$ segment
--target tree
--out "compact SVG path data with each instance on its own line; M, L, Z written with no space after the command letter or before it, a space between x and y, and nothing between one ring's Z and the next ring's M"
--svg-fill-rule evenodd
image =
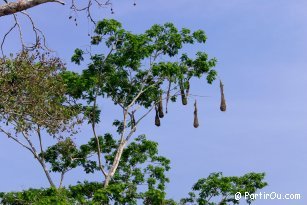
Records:
M68 85L68 92L73 98L86 100L84 107L84 115L88 117L97 145L96 153L98 158L97 163L104 178L104 186L107 187L117 170L124 150L142 120L154 109L156 113L155 124L160 127L160 121L164 116L163 103L165 99L165 108L167 109L169 99L175 102L179 94L183 105L187 105L191 79L206 77L206 81L210 84L216 79L217 73L213 68L216 63L216 58L209 59L207 54L201 51L197 52L194 59L182 52L183 46L187 44L194 44L198 43L202 46L206 41L206 36L203 30L192 32L188 29L184 28L180 31L172 24L168 23L164 25L155 25L142 34L133 34L123 29L120 23L114 20L105 20L98 22L95 32L97 34L92 37L92 45L104 45L108 52L103 54L94 54L90 53L90 62L87 68L80 74L68 71L63 73L63 77ZM120 107L122 111L122 119L115 119L113 125L117 126L117 130L119 137L116 147L116 153L111 165L106 166L102 158L102 153L99 144L99 139L96 132L96 127L100 120L100 115L101 111L98 102L99 97L111 99L115 105ZM84 60L85 51L76 48L72 61L79 64ZM173 60L179 55L180 58L179 62ZM164 61L158 60L162 57L169 60Z
M63 181L65 173L79 165L88 166L77 160L87 156L73 157L75 150L74 143L71 139L64 137L65 133L75 134L73 128L77 123L81 123L86 119L91 126L96 144L97 165L103 176L103 183L106 188L116 173L125 148L141 121L153 110L156 110L155 125L160 126L160 120L164 117L163 102L165 100L166 113L169 100L176 101L178 95L181 96L182 104L186 106L190 92L190 80L195 77L200 78L206 74L206 80L210 85L216 77L217 73L213 68L217 59L209 59L205 52L197 52L195 59L190 58L187 54L181 52L183 45L196 43L204 44L206 40L204 32L200 30L193 32L185 28L180 31L171 23L163 25L155 25L143 34L133 34L123 29L120 23L114 20L104 20L97 23L96 35L92 37L92 44L97 45L103 42L109 51L106 55L100 54L90 54L91 62L81 75L67 70L58 58L49 58L48 55L38 53L32 54L24 51L15 57L5 58L0 61L1 68L0 89L2 101L0 113L1 121L6 125L0 127L0 131L31 152L41 165L51 186L55 186L45 163L47 159L53 166L50 170L61 172L60 188ZM111 99L115 105L122 109L123 119L114 119L113 125L117 127L116 151L114 157L110 159L105 159L99 136L96 132L96 126L99 125L101 111L98 102L98 97ZM60 154L65 167L54 166L57 158L47 158L43 145L43 134L57 138L59 142L54 149ZM84 60L84 51L77 49L71 60L79 64ZM179 62L171 60L177 55L182 55ZM161 56L168 57L169 61L158 61ZM142 66L146 61L150 62L146 66ZM195 104L195 115L197 118L197 109ZM94 165L95 161L91 161L89 165ZM15 132L9 131L12 126ZM35 144L39 144L39 148L35 148ZM36 139L39 143L32 143Z
M235 198L236 194L239 193L244 196L245 193L253 194L259 189L261 189L268 185L263 181L265 174L263 173L249 173L244 175L240 177L235 176L229 177L225 177L220 173L212 173L206 178L199 179L195 185L192 188L193 191L189 193L189 197L181 200L181 204L185 204L187 203L191 204L208 205L220 205L235 204L239 204L239 200ZM246 200L248 204L252 203L253 199L247 198Z
M191 81L194 78L205 79L209 85L216 79L217 73L214 69L216 58L210 59L204 51L197 51L193 58L183 52L184 45L204 44L207 40L204 31L200 30L192 32L188 29L184 28L179 31L173 24L155 25L141 34L134 34L122 28L120 22L106 19L97 23L95 34L91 39L92 46L99 45L107 53L89 53L80 49L75 50L71 60L80 66L83 60L89 62L81 73L69 72L58 58L52 58L45 54L24 52L14 57L0 59L0 91L1 95L0 118L3 124L0 128L1 132L30 152L40 164L50 184L50 188L43 189L31 189L20 192L0 193L1 204L139 204L159 204L172 205L177 204L174 200L166 198L165 187L169 180L165 173L170 169L170 160L158 154L158 143L147 140L144 135L134 137L135 131L145 117L155 110L154 124L159 127L166 113L169 101L175 102L179 96L183 105L189 105ZM266 186L263 173L250 173L240 177L223 177L221 173L212 173L208 178L199 180L193 187L189 197L181 200L181 204L192 203L210 205L220 199L219 204L240 204L234 197L234 193L253 193ZM102 119L101 99L108 99L121 109L121 119L115 118L113 124L118 130L113 133L96 133ZM76 185L63 187L64 174L77 167L82 167L86 173L100 172L102 177L99 182L80 182ZM86 121L92 127L92 136L86 144L78 146L71 137L76 134L74 127ZM45 149L43 145L43 137L54 137L58 142ZM226 111L223 86L220 81L221 97L220 111ZM57 189L49 172L60 173L60 183ZM197 104L195 100L194 105L194 127L198 128L197 111ZM248 204L253 199L247 199Z
M0 60L0 119L2 123L0 128L0 132L32 153L34 157L42 167L47 178L51 186L55 186L45 162L44 151L44 136L50 136L59 139L64 137L64 132L73 134L73 129L74 125L81 122L78 116L81 109L65 96L66 90L65 84L60 75L65 69L64 66L58 58L48 58L47 56L38 54L30 54L26 52L22 52L15 57L8 58ZM39 145L37 148L35 145Z
M152 205L201 204L205 205L226 204L230 203L239 204L240 201L234 199L235 194L239 192L243 194L248 191L251 194L266 186L266 182L263 182L264 177L264 173L250 173L240 177L223 177L221 173L211 173L208 178L200 179L193 187L193 192L189 193L190 197L182 199L179 203L171 199L167 199L165 189L166 185L169 181L165 173L170 169L170 160L162 156L158 155L158 144L152 141L147 140L144 136L139 136L131 143L127 147L124 152L114 179L107 188L102 187L100 182L80 182L76 185L56 189L53 187L45 189L31 189L20 192L0 193L0 203L4 205L35 204L61 204L65 205L76 204L139 204ZM59 171L68 166L67 160L62 158L63 149L56 145L46 150L46 161L52 164L52 171ZM116 142L110 134L99 137L102 150L108 160L115 157L116 151ZM87 144L75 149L73 153L77 156L88 156L95 151L97 145L94 138ZM84 158L80 161L86 172L91 172L98 168L90 159ZM221 199L220 203L211 202L215 199ZM247 199L247 203L252 203L252 199Z
M107 188L103 188L99 182L86 182L56 190L54 187L47 189L32 189L19 193L4 193L0 194L0 203L5 204L49 204L53 202L64 204L110 204L114 203L121 204L137 204L141 199L146 204L161 204L169 200L166 200L165 185L169 180L165 174L170 168L170 160L162 156L158 156L158 143L147 140L144 135L138 137L125 149L116 174L113 181ZM97 150L97 143L93 137L87 144L82 145L78 148L70 144L69 146L63 146L61 141L56 145L52 146L44 153L46 162L51 164L51 170L55 172L59 172L73 166L74 160L69 160L75 156L79 164L83 166L86 173L94 172L98 168L95 163L89 157ZM99 137L101 149L106 158L111 163L116 153L116 142L110 133ZM64 149L64 147L70 147L70 151ZM71 154L64 154L66 152Z

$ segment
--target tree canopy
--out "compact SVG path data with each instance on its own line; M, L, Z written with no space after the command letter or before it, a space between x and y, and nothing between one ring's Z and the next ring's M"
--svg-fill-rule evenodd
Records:
M252 194L266 186L263 173L250 173L240 177L223 177L221 173L213 173L207 178L201 179L192 187L193 191L179 202L167 198L166 185L169 181L167 173L170 169L170 160L158 154L158 143L149 140L143 135L134 136L136 131L145 118L149 117L151 112L156 112L153 122L158 128L163 122L163 118L167 117L169 102L176 102L179 97L183 106L190 105L194 106L194 127L199 128L197 102L190 103L193 79L204 80L209 86L218 76L215 66L218 60L209 57L204 48L207 38L203 30L192 31L186 28L178 29L174 24L154 25L143 33L136 34L124 29L119 21L112 19L105 19L96 23L95 33L90 39L94 52L77 48L70 60L78 66L82 66L82 72L66 69L60 58L53 58L47 53L23 51L16 56L6 57L0 60L1 73L0 78L0 119L2 123L0 132L30 152L41 166L51 188L31 189L18 192L0 193L0 200L2 204L137 204L185 204L189 203L204 204L239 204L238 200L234 199L234 193L248 191ZM94 182L79 182L75 185L63 186L65 176L69 171L78 167L83 169L84 174L100 173L99 179ZM119 115L115 115L112 123L116 128L115 132L102 131L96 127L103 127L103 99L109 99L120 111ZM87 133L88 143L79 145L74 139L79 136L86 123L91 126L91 133ZM226 111L226 104L222 82L220 80L221 98L220 111ZM200 49L195 49L195 55L189 55L184 51L187 45ZM46 148L44 141L48 137L57 141ZM61 177L59 184L55 184L51 171ZM210 201L215 197L223 197L220 202ZM249 204L253 201L248 199Z
M155 125L160 126L160 118L164 118L163 102L167 101L164 106L168 107L168 100L176 101L178 94L181 96L182 104L186 106L189 93L190 81L193 78L199 78L206 77L206 81L210 84L215 80L217 73L213 68L217 59L209 59L207 54L201 51L197 52L195 58L190 57L186 54L182 52L183 46L187 44L204 44L206 41L206 36L203 30L192 32L188 29L184 28L180 31L171 23L167 23L163 25L154 25L142 34L134 34L122 28L122 26L117 20L105 20L98 22L91 43L94 45L102 45L108 52L95 54L89 52L90 62L87 68L83 70L82 74L69 71L63 73L63 78L67 81L69 95L73 96L78 99L86 100L85 113L92 125L94 135L96 135L95 127L100 120L100 115L101 111L97 102L98 97L111 99L115 105L121 107L123 115L121 119L114 119L114 125L118 127L119 141L118 147L114 161L108 172L104 170L101 159L98 164L106 178L105 185L108 185L110 179L114 176L124 149L130 139L133 135L142 119L148 115L151 110L155 109L156 113ZM76 49L71 61L80 64L84 59L85 50ZM175 55L180 55L180 61L173 60ZM158 60L162 57L169 59L165 61ZM98 151L98 155L102 154Z

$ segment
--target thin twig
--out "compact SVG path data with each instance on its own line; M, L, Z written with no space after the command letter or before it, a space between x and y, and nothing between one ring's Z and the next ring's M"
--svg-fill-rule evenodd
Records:
M15 23L4 36L2 40L1 47L1 52L4 59L4 55L3 46L5 41L7 37L11 32L17 25L16 23Z

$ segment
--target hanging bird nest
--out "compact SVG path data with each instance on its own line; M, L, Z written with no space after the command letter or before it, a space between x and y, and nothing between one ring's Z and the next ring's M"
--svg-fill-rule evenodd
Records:
M198 115L197 102L195 99L194 108L194 121L193 126L196 128L200 127L199 126Z
M224 87L223 89L224 86L221 80L220 81L220 85L221 99L220 110L224 112L226 111L226 103L224 95Z
M156 115L155 116L155 125L158 127L161 125L159 116L159 112L157 106L155 106Z

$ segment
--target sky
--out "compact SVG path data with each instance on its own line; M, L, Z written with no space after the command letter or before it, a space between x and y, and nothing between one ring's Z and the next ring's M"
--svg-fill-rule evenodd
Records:
M147 29L153 24L158 23L173 22L178 28L185 27L193 30L200 29L205 31L208 38L204 49L210 56L219 59L216 69L224 83L227 108L225 114L219 111L219 92L218 81L208 86L204 80L194 82L190 91L195 94L209 96L198 100L200 126L197 130L193 126L193 105L191 101L185 108L177 104L169 106L169 113L163 121L161 127L156 128L153 123L153 114L143 122L137 134L145 133L147 137L158 142L160 154L171 159L170 182L167 186L168 198L179 199L186 196L197 179L206 177L213 172L222 172L226 176L239 176L249 172L265 172L268 186L260 191L267 193L275 192L282 194L301 194L302 200L256 200L254 205L302 205L307 203L307 165L306 161L307 155L307 109L306 105L307 99L307 37L307 2L303 0L290 1L286 0L174 0L136 1L136 6L129 0L119 0L113 3L115 14L111 15L109 9L103 9L96 12L95 16L101 18L114 18L122 22L124 29L139 33ZM89 39L87 33L92 31L92 26L80 14L77 28L68 18L70 14L69 8L54 4L45 4L29 11L39 27L46 34L48 45L63 59L67 62L69 68L73 70L82 69L70 63L70 58L75 48L88 45ZM48 186L42 172L31 155L0 134L0 160L1 164L0 179L0 191L9 191ZM13 34L6 45L7 52L16 50L19 45L18 39ZM9 28L11 17L1 17L0 22L0 36ZM81 173L77 170L66 177L66 184L74 184ZM111 119L112 111L105 109L106 118ZM86 139L87 133L79 137ZM31 28L24 28L27 33Z

